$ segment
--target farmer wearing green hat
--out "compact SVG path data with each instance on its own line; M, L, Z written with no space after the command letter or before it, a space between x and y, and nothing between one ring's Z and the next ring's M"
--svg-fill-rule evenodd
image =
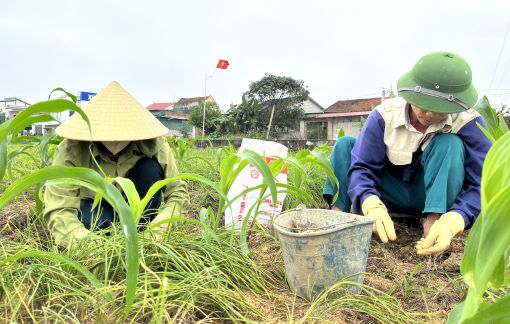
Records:
M453 237L473 225L481 210L480 186L483 163L491 144L476 123L486 128L485 120L471 107L477 102L478 94L472 83L471 67L461 56L448 52L434 52L420 58L411 70L399 78L397 89L399 97L386 100L370 114L358 139L351 137L342 137L336 142L331 157L331 162L340 185L334 187L328 178L322 194L333 210L350 211L352 203L354 212L376 219L374 230L383 242L396 239L395 229L388 211L423 215L427 217L424 226L424 237L416 245L417 253L424 255L440 253L448 248ZM332 204L332 199L338 191L338 199Z

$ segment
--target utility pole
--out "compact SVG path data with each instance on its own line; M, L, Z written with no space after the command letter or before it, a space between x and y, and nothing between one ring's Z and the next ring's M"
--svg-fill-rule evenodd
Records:
M272 110L272 111L270 119L270 121L266 137L266 140L268 140L270 130L273 117L275 106L274 104Z
M213 75L209 76L208 76L206 72L205 81L205 86L204 103L203 121L203 127L202 136L205 136L205 118L206 108L207 90L206 92L207 81L208 79L213 77L216 70L216 68L213 73Z
M385 95L386 89L384 88L382 88L382 92L381 105L383 103L385 99Z

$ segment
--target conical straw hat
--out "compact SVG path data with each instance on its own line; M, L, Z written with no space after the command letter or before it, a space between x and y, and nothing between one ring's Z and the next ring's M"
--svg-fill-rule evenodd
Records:
M101 91L88 103L82 109L90 120L92 133L91 139L87 124L83 119L80 114L75 114L68 119L58 127L56 129L56 134L62 137L75 140L86 141L133 141L142 140L160 137L169 133L168 129L138 101L115 81L113 81Z

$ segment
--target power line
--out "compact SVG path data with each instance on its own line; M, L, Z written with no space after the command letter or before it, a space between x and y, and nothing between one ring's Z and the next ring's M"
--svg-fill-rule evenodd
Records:
M499 82L498 88L500 87L506 73L507 69L510 64L510 58L507 63L502 76L500 80L500 84Z
M510 23L509 23L505 36L504 41L501 48L500 52L495 69L490 85L489 89L489 93L492 87L492 84L497 71L497 67L498 67L501 56L505 45L509 30L510 30Z

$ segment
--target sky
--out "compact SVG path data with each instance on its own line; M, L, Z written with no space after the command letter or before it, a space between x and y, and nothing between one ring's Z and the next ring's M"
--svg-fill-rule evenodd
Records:
M215 73L207 82L207 95L212 95L225 111L231 103L239 103L250 82L259 80L267 73L303 80L312 98L325 108L340 100L380 96L383 87L396 86L399 77L410 69L425 54L436 51L450 51L463 57L471 64L474 85L480 93L488 96L493 106L510 103L510 37L505 41L510 22L510 0L374 1L370 0L346 1L281 1L277 0L239 1L113 1L32 1L0 1L0 98L15 96L30 103L46 100L52 89L62 87L73 94L79 91L97 92L115 80L145 106L158 102L172 102L184 97L204 96L205 75ZM219 59L229 60L229 69L214 71Z

